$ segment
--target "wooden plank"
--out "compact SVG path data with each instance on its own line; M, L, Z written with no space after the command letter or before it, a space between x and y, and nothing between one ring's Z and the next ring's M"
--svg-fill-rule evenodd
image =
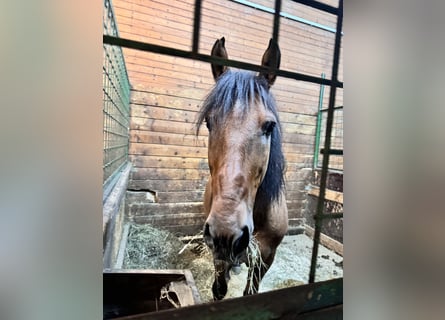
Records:
M135 130L131 130L130 135L130 142L135 143L157 144L166 145L174 145L194 147L207 147L208 138L205 136L188 135L172 133L167 133L165 132L161 134L158 132Z
M204 222L197 224L188 225L181 223L182 224L163 226L162 229L166 230L174 234L179 237L182 236L188 236L195 235L203 231L203 228ZM137 222L137 216L134 221Z
M125 195L125 191L127 187L131 167L131 163L127 163L123 170L119 175L120 175L119 179L106 199L103 205L103 234L106 231L108 224L116 215L118 211L123 199ZM108 235L112 237L112 234Z
M159 203L165 203L188 202L196 202L203 201L204 197L204 189L200 190L192 191L168 192L158 192L156 195L157 198Z
M296 190L290 191L286 190L286 199L290 201L302 201L306 199L306 193L304 189L304 188L300 190Z
M129 154L132 155L155 156L166 156L184 158L194 158L207 159L207 148L200 147L196 147L192 148L188 146L168 146L149 144L138 143L136 144L131 144L129 148Z
M192 169L209 170L207 159L203 158L191 158L181 157L173 156L175 157L153 156L131 155L130 160L135 168L153 168L188 169Z
M227 7L213 4L208 9L206 5L203 5L202 14L202 28L201 32L204 34L210 30L220 29L226 26L221 23L224 22L229 23L233 26L237 26L230 34L233 40L234 35L242 36L241 30L250 27L251 32L243 37L250 39L254 39L253 44L247 43L246 51L253 51L248 49L250 47L255 47L255 43L261 42L256 39L264 33L270 32L272 25L270 14L245 7L240 7L245 11L250 9L256 14L243 15L241 20L239 13L235 12L231 14L227 14ZM180 23L188 26L192 24L191 18L190 7L187 7L186 12L181 12L185 9L176 9L169 4L164 6L156 5L156 9L145 7L139 7L136 12L132 11L131 18L137 20L135 25L148 21L153 22L156 26L156 31L161 33L166 31L159 28L180 32L183 30L176 25L171 26L171 21ZM291 27L295 34L297 32L309 38L309 33L312 37L314 43L317 41L325 41L330 44L333 43L333 37L326 37L325 32L316 32L319 30L305 29L296 29L294 21L286 23L284 18L283 27ZM188 34L184 34L183 37L190 40L190 31ZM223 14L227 18L222 21L218 18ZM256 45L258 49L265 49L260 46ZM317 19L319 19L320 14L317 14ZM237 48L238 52L243 49ZM158 18L159 21L152 20Z
M133 117L130 126L130 130L146 130L154 132L161 132L182 134L189 135L196 135L196 123L189 123L178 121L168 121L164 120L152 119L137 117Z
M337 241L322 233L320 235L320 243L324 246L335 252L340 255L343 256L343 244ZM305 233L310 237L313 239L314 235L314 228L310 227L309 225L305 225Z
M147 118L172 121L176 121L190 123L196 123L199 113L198 114L199 108L193 111L187 110L182 110L180 107L181 103L181 98L175 98L176 104L180 108L168 106L166 107L159 107L152 105L131 105L131 113L132 117ZM280 112L279 115L283 127L287 127L288 123L290 125L296 124L299 125L307 125L311 127L315 126L316 122L316 117L317 116L286 112Z
M341 316L343 299L343 278L331 280L276 290L248 296L181 308L162 311L154 313L139 314L132 317L135 320L152 320L189 319L216 320L231 319L235 320L240 319L297 319L301 316L307 319L309 314L315 312L321 312L322 309L330 308L329 317L333 318Z
M201 301L192 276L190 272L185 270L141 270L105 269L103 273L104 297L103 296L104 310L103 319L116 318L120 318L130 315L143 313L171 307L171 304L159 299L160 294L162 289L172 285L172 283L183 282L189 287L189 292L191 300L187 300L187 305L193 305Z
M131 116L134 117L151 118L164 120L186 122L195 123L198 117L198 113L199 109L193 110L185 110L178 108L173 107L169 105L158 107L160 106L150 105L131 104ZM180 108L183 103L178 97L176 100Z
M189 214L199 214L203 213L203 202L187 202L183 203L148 203L144 204L142 203L128 204L128 216L139 216L162 215L166 215Z
M158 192L181 191L195 191L199 189L204 189L207 181L197 180L130 180L128 187L133 190L152 190Z
M119 249L115 265L114 267L117 269L122 269L123 263L125 257L125 253L128 237L128 235L130 226L127 222L127 224L125 224L123 228L122 237L120 242Z
M331 201L332 201L343 204L343 193L341 192L335 191L328 189L326 189L325 192L325 199ZM319 195L320 190L319 187L311 185L309 190L308 193L310 195L318 197Z
M167 107L176 109L180 110L199 111L201 104L203 100L198 98L194 99L189 98L180 96L175 96L157 93L137 91L133 90L131 94L132 112L139 105Z
M191 180L198 179L202 180L208 178L209 174L208 170L184 169L177 169L155 168L133 168L130 177L137 180L152 180L150 179L159 180Z
M158 85L154 86L152 81L149 81L150 85L148 86L141 82L136 82L132 87L132 95L134 91L143 92L173 96L178 97L183 97L189 99L198 100L202 100L208 92L208 88L207 90L201 88L191 87L186 86L186 82L180 86L175 85L173 86L164 86Z
M132 95L134 95L133 103L166 106L176 103L178 108L190 110L197 110L197 104L202 102L213 83L208 65L179 58L161 56L154 54L147 54L143 56L132 56L127 62L130 69L137 69L138 73L147 75L147 72L140 72L139 66L143 66L152 65L152 69L148 73L165 79L160 87L159 77L156 79L157 87L144 87L138 86L133 88ZM292 103L300 106L303 101L312 105L312 115L317 111L318 101L319 85L314 84L298 83L291 79L278 78L272 90L278 102L279 110L284 102ZM181 88L191 87L187 90L195 92L195 94L187 96L187 101L182 105L177 102L171 101L169 105L166 97L159 99L152 97L144 98L136 93L143 91L150 93L167 94L161 88L177 88L178 80L171 76L167 76L165 72L172 69L176 69L182 77L187 78L190 73L202 75L205 81L196 86L194 81L181 82ZM170 91L170 97L181 97L180 93L175 95L175 91ZM178 65L184 65L183 71L179 72ZM193 82L193 86L189 85Z
M145 215L129 216L129 220L139 224L149 224L158 227L162 228L177 225L198 225L203 226L205 221L205 217L203 213L180 213L176 214L171 214L149 215Z

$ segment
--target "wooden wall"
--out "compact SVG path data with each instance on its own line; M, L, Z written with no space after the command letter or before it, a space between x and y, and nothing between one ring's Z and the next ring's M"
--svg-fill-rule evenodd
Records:
M207 156L207 133L204 127L199 136L195 137L195 124L201 102L214 83L208 63L127 49L123 50L132 88L131 99L131 125L130 158L134 166L129 180L128 216L136 222L149 222L191 235L202 228L202 198L208 175ZM285 156L287 160L286 184L289 213L292 225L302 223L307 196L306 188L312 169L316 116L320 86L279 77L272 90L276 98L282 124ZM225 36L228 53L230 58L252 63L259 63L272 33L273 15L231 1L217 0L203 0L202 8L201 33L199 47L200 52L209 53L215 39ZM177 1L113 0L114 8L121 37L187 50L191 50L194 0ZM323 71L329 77L331 72L334 34L302 23L281 18L279 43L282 55L281 69L319 76ZM288 1L283 1L282 11L335 28L335 17ZM273 7L273 1L251 0L258 4ZM342 105L342 90L337 92L337 104ZM326 107L330 90L325 90L325 103ZM151 204L148 195L156 194Z

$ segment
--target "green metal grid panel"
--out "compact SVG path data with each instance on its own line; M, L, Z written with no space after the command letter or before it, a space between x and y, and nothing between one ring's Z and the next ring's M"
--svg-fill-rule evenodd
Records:
M328 168L331 170L336 170L343 171L343 107L336 107L334 111L334 115L331 134L331 147L330 145L331 153L329 159L329 163ZM327 110L320 110L319 113L320 120L318 124L319 126L316 130L320 132L317 135L319 142L315 145L319 147L315 151L315 160L316 158L315 167L321 169L323 160L324 153L323 147L325 143L325 136L327 117Z
M123 55L121 47L112 46L105 44L103 46L103 183L104 185L113 178L114 175L128 159L129 135L129 123L130 111L129 107L130 99L130 85ZM104 34L114 36L119 36L111 1L105 0L104 5L103 20Z

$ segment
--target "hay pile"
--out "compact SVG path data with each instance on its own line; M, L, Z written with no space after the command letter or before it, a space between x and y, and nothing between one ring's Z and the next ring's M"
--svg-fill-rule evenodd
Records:
M130 225L123 266L124 269L175 269L175 265L177 261L177 254L184 244L174 235L166 231L155 228L149 225L141 225L133 224Z
M189 269L192 273L196 286L200 293L201 299L204 302L213 300L211 289L213 281L214 271L212 255L203 242L199 240L185 244L177 237L173 234L167 231L155 228L149 224L144 225L132 224L129 227L129 232L124 256L123 269Z
M202 302L214 301L211 290L214 279L213 257L201 238L192 242L185 244L172 233L155 228L149 225L141 225L134 224L130 225L123 267L127 269L187 269L191 271ZM286 236L283 241L277 249L277 253L273 264L261 283L259 292L263 292L281 288L304 284L308 282L308 278L312 251L312 240L306 234L291 236ZM316 282L343 276L342 257L320 245L317 266ZM246 264L241 264L239 275L231 274L231 279L228 284L228 292L225 298L237 297L241 296L247 283L247 276L248 270ZM257 244L251 242L251 247ZM251 248L252 252L258 251Z

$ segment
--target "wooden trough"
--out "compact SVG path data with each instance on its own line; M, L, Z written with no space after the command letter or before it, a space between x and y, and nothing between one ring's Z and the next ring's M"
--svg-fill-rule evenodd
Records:
M130 270L116 269L112 270L108 269L103 271L103 319L120 319L123 317L179 307L189 306L200 303L200 298L194 282L193 276L189 270Z
M199 304L199 297L195 300L195 304L179 308L170 307L167 302L158 300L159 290L173 279L187 279L186 275L172 270L160 272L156 269L156 273L149 271L139 272L104 272L104 319L150 320L193 319L214 320L227 319L342 319L343 309L343 278L336 279L272 291L254 295L203 304ZM160 312L155 312L157 307Z

